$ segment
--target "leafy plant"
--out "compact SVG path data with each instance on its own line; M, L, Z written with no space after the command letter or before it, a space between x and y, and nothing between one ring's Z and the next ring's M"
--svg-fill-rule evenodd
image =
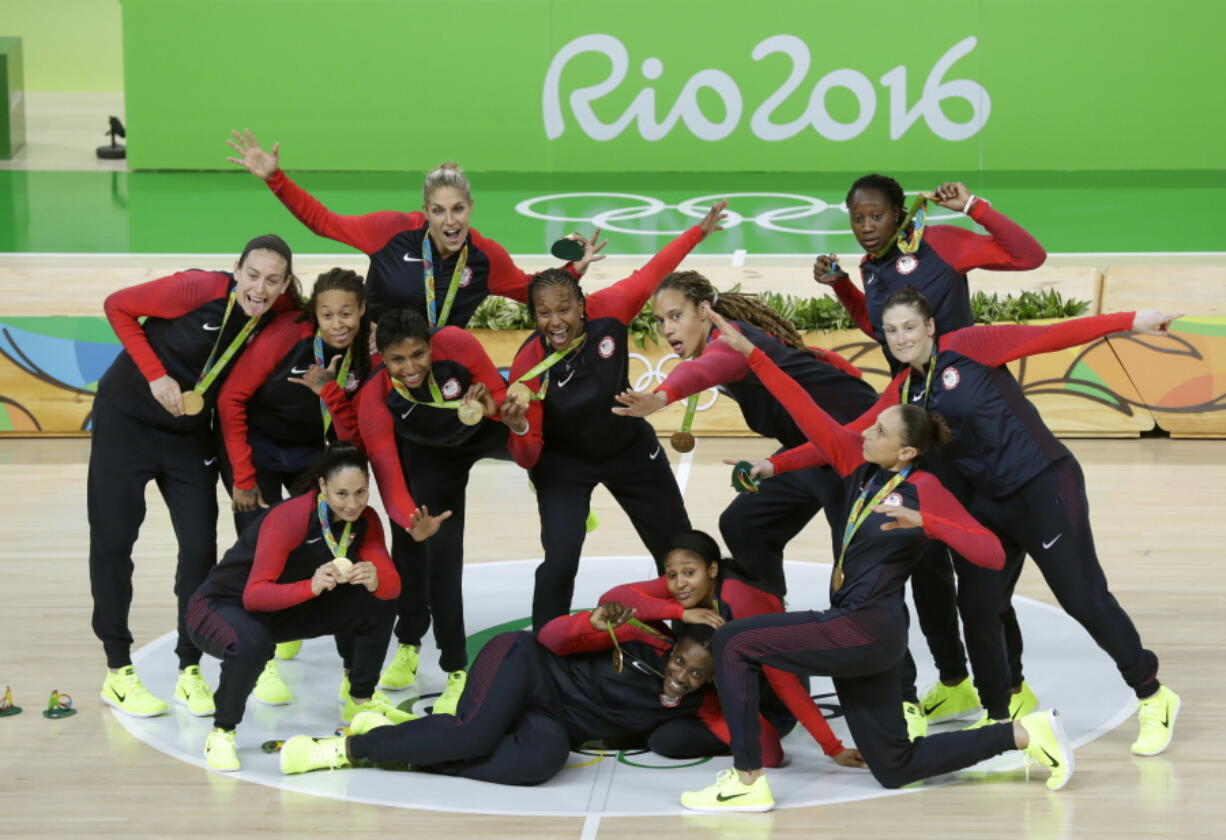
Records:
M1055 289L1041 292L1024 291L1018 295L1007 294L1002 298L996 293L988 294L982 291L975 291L971 303L973 316L976 323L1010 322L1076 317L1086 313L1091 305L1088 301L1063 298Z

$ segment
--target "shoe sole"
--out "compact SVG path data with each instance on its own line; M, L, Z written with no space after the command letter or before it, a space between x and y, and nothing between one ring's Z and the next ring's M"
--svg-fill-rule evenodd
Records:
M283 706L291 704L293 702L293 698L291 697L285 700L272 701L266 700L257 696L253 693L251 698L262 705L273 707Z
M1165 751L1169 746L1173 738L1178 715L1182 704L1181 699L1177 698L1170 721L1169 736L1166 742L1160 749L1150 752L1140 752L1136 750L1132 750L1132 754L1142 757L1150 757L1158 755Z
M1059 790L1065 788L1075 773L1075 760L1073 751L1064 729L1061 718L1057 711L1053 709L1049 717L1049 723L1061 749L1066 758L1067 770L1060 784L1055 787L1048 785L1048 790Z
M212 716L216 711L215 706L205 711L193 711L188 702L182 698L175 696L173 699L177 705L183 706L191 715L199 717L205 717Z
M116 701L110 698L104 693L100 693L100 697L106 704L119 711L130 716L138 718L148 718L161 716L168 714L169 708L164 708L160 711L145 713L136 712L126 708Z
M761 813L769 811L774 808L774 803L767 803L755 805L723 806L709 806L705 807L701 806L687 805L682 803L683 807L690 811L702 813L711 813L715 814L739 812L746 813Z
M376 685L376 690L402 691L412 687L417 683L415 679L412 681L403 685L380 682Z
M241 769L241 765L229 767L222 767L216 766L208 762L206 757L206 763L209 768L216 771L229 773L238 771Z

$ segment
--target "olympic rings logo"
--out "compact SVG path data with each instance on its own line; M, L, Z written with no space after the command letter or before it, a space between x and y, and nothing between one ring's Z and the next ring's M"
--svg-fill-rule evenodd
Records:
M660 357L653 362L647 355L632 351L627 354L632 361L637 360L647 369L635 378L632 385L634 391L647 391L663 383L667 375L664 369L666 364L675 359L681 359L676 353L670 353ZM712 387L703 392L708 396L704 399L700 399L696 407L696 411L706 411L713 407L719 398L718 388Z
M615 192L568 192L534 197L519 202L514 209L523 216L549 222L586 223L605 231L638 236L678 236L686 229L661 230L648 223L640 227L627 226L622 223L655 220L671 212L696 221L701 220L715 201L726 199L732 204L766 205L752 216L729 207L723 227L729 230L747 223L771 232L804 235L852 235L847 220L847 210L840 199L832 203L820 197L802 194L769 192L743 192L703 195L672 204L652 196ZM796 227L784 223L804 219L819 220L816 227ZM929 215L930 223L953 218L960 214ZM576 212L565 212L567 205L574 207Z

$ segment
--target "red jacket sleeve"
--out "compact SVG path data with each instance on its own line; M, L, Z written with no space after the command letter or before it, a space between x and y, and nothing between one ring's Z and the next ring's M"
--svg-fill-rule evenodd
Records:
M698 717L711 733L726 744L731 744L730 730L722 713L717 694L711 690L704 698L698 712ZM777 732L769 721L759 714L760 739L761 755L764 767L777 767L783 764L784 753Z
M680 262L705 238L700 227L694 226L666 246L642 268L610 287L597 292L587 297L587 318L613 317L625 324L629 323L642 309L664 277L676 269Z
M1134 311L1073 319L1044 326L1007 325L981 325L964 328L942 336L940 344L942 350L952 350L990 367L995 367L1017 359L1076 346L1104 337L1112 333L1130 331L1135 317Z
M125 288L111 294L104 300L104 312L116 335L147 381L151 382L167 375L163 365L150 344L138 319L148 316L170 319L184 315L212 300L225 297L230 283L230 276L218 272L186 271Z
M521 436L509 430L508 437L508 449L513 459L523 468L530 469L538 462L543 445L543 407L540 400L532 399L524 416L528 424L528 431ZM540 342L534 339L521 348L514 359L510 370L509 381L514 382L543 359L543 352ZM535 391L539 391L541 378L539 376L524 383Z
M619 585L609 590L600 597L598 604L617 602L635 609L634 617L642 621L663 621L681 619L685 609L669 594L666 579L662 576L651 580Z
M217 407L224 442L233 473L233 483L236 488L246 490L254 489L256 472L252 462L252 453L248 438L247 403L255 392L266 382L273 371L297 342L312 332L313 328L309 322L296 323L297 313L287 312L276 317L270 326L255 337L250 347L235 364L219 393Z
M368 506L361 514L367 523L367 530L357 554L357 562L370 562L375 566L378 579L378 587L372 594L380 600L393 600L399 596L401 589L401 581L386 546L383 528L379 517L375 510Z
M484 384L498 406L505 401L507 384L477 338L462 328L450 326L437 331L431 341L432 354L434 358L452 360L457 362L467 369L473 381Z
M978 268L1004 271L1011 270L1018 271L1035 269L1045 262L1046 253L1042 246L1022 227L991 207L987 201L976 198L967 215L988 231L986 235L949 225L935 225L925 231L924 238L937 253L960 274Z
M994 533L979 523L951 493L930 473L918 471L912 480L918 494L925 535L946 545L953 551L975 564L986 568L998 570L1004 567L1005 555L1000 541Z
M357 398L359 402L358 421L360 436L375 474L384 506L391 520L407 530L411 525L411 517L417 508L407 487L396 442L392 416L388 410L385 401L392 387L386 370L381 370L363 386Z
M502 296L522 302L527 301L527 288L533 276L515 265L506 250L500 243L480 235L476 230L470 230L473 245L485 253L489 261L488 287L490 294Z
M385 246L391 238L402 231L419 228L425 225L424 214L386 211L354 216L345 216L334 213L289 178L282 170L278 169L267 181L268 186L292 214L309 229L316 234L354 247L367 254L375 253Z
M337 440L349 441L360 449L364 449L358 426L357 412L354 403L357 398L357 393L351 398L349 393L334 381L330 381L323 386L320 396L327 405L332 418L332 424Z
M802 386L776 366L774 362L759 349L755 348L749 359L750 367L771 393L787 410L804 434L826 454L830 464L840 475L847 476L863 462L861 435L842 427L819 406L815 403Z
M836 281L832 288L836 296L851 317L856 326L872 338L877 340L871 323L869 319L865 297L862 291L851 282L850 278L845 275Z
M608 630L595 630L590 623L591 611L582 611L555 618L542 627L537 635L538 642L555 654L562 655L611 649L612 643ZM659 650L668 650L672 643L668 640L661 640L629 624L623 624L614 630L620 643L633 641L644 642Z
M277 583L290 553L302 544L306 536L310 516L302 516L302 506L288 501L267 514L260 526L252 569L243 593L243 607L249 611L270 612L290 608L313 598L310 579L289 583Z
M715 340L719 334L717 330L712 333L712 340L698 357L682 362L675 367L655 391L665 393L669 404L718 385L739 380L749 372L749 367L743 355L726 344Z

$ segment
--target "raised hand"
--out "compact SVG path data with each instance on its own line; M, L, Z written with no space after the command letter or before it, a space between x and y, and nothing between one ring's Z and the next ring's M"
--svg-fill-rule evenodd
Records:
M943 182L932 192L923 193L924 196L934 201L941 207L958 212L965 212L966 206L971 196L969 189L962 182Z
M427 507L421 505L410 517L411 524L407 531L414 540L420 542L430 537L438 531L443 521L452 515L450 509L436 516L429 515Z
M591 611L589 621L593 629L600 631L618 627L633 617L635 609L617 602L608 602Z
M337 380L338 368L342 355L336 355L326 368L313 363L301 377L287 377L288 382L302 385L310 389L315 395L320 395L326 383Z
M715 231L722 231L724 229L721 223L726 220L726 216L725 211L728 205L727 200L721 200L714 203L699 225L704 237Z
M847 277L846 273L837 267L837 257L833 254L816 256L813 268L813 277L817 282L827 285L833 285L841 279Z
M279 142L275 143L270 154L262 148L249 129L245 129L241 132L236 130L231 132L233 138L227 141L228 145L238 153L240 157L227 157L227 161L243 167L266 182L279 169Z
M707 315L720 333L719 340L723 342L739 352L747 358L752 354L754 346L745 336L729 324L726 319L713 309L704 301L702 306L707 308L702 312Z
M1136 312L1132 327L1132 331L1153 335L1169 334L1169 327L1174 320L1184 317L1184 313L1170 314L1161 313L1155 310L1141 310Z
M599 253L608 244L608 240L599 240L601 229L596 228L590 240L577 233L571 234L568 238L582 243L584 247L584 255L580 260L574 263L574 268L577 274L583 276L592 263L603 259L607 256Z

